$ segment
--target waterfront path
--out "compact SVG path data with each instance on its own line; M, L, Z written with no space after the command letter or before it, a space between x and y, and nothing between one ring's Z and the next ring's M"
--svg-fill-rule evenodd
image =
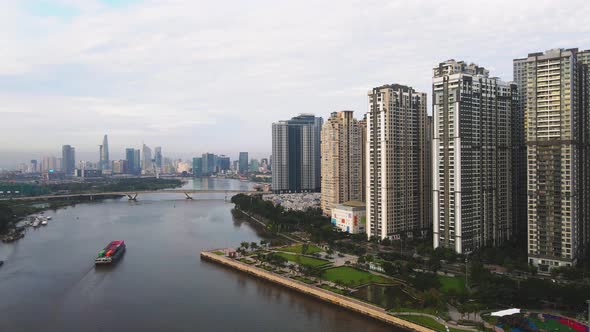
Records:
M308 285L302 282L284 277L268 271L240 262L212 252L200 252L203 259L215 262L244 272L261 278L328 302L395 326L411 331L426 332L431 332L432 330L414 323L401 319L390 314L382 308L351 298L327 291L317 287Z

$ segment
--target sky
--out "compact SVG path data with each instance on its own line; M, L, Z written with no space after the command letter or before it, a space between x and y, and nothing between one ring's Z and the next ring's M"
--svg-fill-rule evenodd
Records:
M489 69L492 75L508 81L512 79L512 59L553 48L590 48L589 1L421 1L417 0L309 1L254 0L232 1L165 0L2 0L0 6L0 168L45 155L59 155L63 144L75 145L78 159L96 160L103 135L108 133L111 159L123 158L124 147L163 146L164 156L188 158L208 151L237 157L238 151L248 151L255 157L269 156L271 149L271 123L303 113L312 113L325 118L333 111L353 110L359 119L367 111L367 92L374 87L391 83L407 84L430 95L432 70L438 63L452 58L476 63Z

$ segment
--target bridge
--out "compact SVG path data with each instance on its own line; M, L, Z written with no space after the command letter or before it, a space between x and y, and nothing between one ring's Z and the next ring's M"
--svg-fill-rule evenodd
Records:
M156 190L134 191L135 190L112 192L86 193L58 194L34 196L12 197L2 198L1 200L19 200L23 201L32 200L47 200L58 199L81 198L88 198L92 200L95 198L101 198L114 196L117 197L127 196L129 200L136 201L138 196L141 194L150 194L154 193L161 194L184 194L186 199L193 199L193 194L200 194L221 193L226 195L231 194L231 196L242 193L245 194L262 193L261 191L247 190L218 190L196 189L165 189L163 190Z

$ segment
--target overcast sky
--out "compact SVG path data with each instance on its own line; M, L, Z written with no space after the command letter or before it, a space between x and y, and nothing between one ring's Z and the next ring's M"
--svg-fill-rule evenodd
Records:
M109 134L112 158L121 158L125 146L161 145L165 155L185 157L208 151L236 156L238 151L249 151L256 156L269 155L271 148L271 123L304 112L326 117L332 111L352 109L360 119L367 108L367 91L374 86L390 83L408 84L431 95L431 69L440 62L452 57L488 67L492 75L512 80L512 58L556 47L590 49L590 1L406 1L302 1L94 0L0 0L0 167L46 154L60 155L62 143L76 146L79 158L98 160L98 147L105 133Z

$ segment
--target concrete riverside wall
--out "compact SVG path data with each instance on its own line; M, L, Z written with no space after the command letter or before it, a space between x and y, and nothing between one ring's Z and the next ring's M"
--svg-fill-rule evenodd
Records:
M275 283L328 302L381 321L410 331L427 332L432 332L433 330L424 327L388 314L384 309L350 298L321 289L289 278L283 277L259 268L210 252L201 252L201 258L222 264Z

